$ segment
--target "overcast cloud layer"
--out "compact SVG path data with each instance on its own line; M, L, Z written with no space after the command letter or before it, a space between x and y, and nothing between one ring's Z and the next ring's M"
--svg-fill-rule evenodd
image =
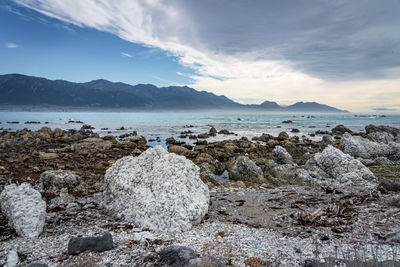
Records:
M400 2L395 0L373 1L316 1L308 0L290 1L188 0L68 0L13 0L17 3L51 17L82 27L89 27L114 34L128 41L162 49L179 58L180 63L195 70L196 74L191 76L194 88L225 95L232 98L256 98L286 103L298 100L309 101L313 100L346 109L363 111L378 107L395 107L400 101Z

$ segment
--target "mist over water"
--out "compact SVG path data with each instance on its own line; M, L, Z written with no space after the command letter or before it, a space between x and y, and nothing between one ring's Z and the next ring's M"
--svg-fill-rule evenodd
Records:
M192 111L184 112L178 112L0 112L0 127L4 130L16 130L25 128L36 130L44 126L52 128L71 129L79 129L83 125L79 123L69 123L69 121L80 121L95 127L93 131L102 136L110 134L117 136L128 132L137 131L139 135L143 135L149 140L160 137L161 142L150 141L148 145L165 145L164 140L170 136L179 137L180 132L190 130L194 134L207 133L212 125L218 130L226 129L238 135L224 135L220 134L207 140L212 142L217 140L237 138L244 136L250 138L266 133L277 136L281 131L286 131L290 135L296 135L319 140L320 136L310 137L316 130L329 131L337 125L342 124L354 131L363 131L365 126L369 124L382 125L389 125L395 127L400 127L400 114L390 115L362 114L350 113L332 114L310 113L285 113L251 112L208 112L202 111L196 112ZM29 121L37 121L41 124L24 124ZM299 133L290 133L293 128L299 129ZM292 120L289 124L281 123L286 120ZM17 124L11 124L7 122L20 122ZM186 138L187 143L194 142ZM122 126L126 130L119 130Z

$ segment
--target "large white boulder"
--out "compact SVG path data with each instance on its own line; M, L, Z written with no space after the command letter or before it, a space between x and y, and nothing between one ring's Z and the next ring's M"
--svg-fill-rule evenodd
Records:
M169 232L177 232L189 230L193 224L200 223L208 210L210 196L208 188L201 180L199 168L186 158L166 151L162 147L158 146L147 150L137 157L128 156L116 161L105 173L105 206L113 215L143 227Z
M376 187L377 179L373 173L358 160L336 148L330 145L329 145L320 153L315 154L313 158L306 162L306 166L312 176L322 179L327 178L326 181L335 183L338 186L359 186L369 188Z
M41 194L36 190L32 188L30 184L24 183L19 186L14 184L6 186L0 195L0 201L2 213L7 217L9 223L16 231L18 235L29 238L36 238L42 233L45 222L46 210L46 204L44 200L42 200Z

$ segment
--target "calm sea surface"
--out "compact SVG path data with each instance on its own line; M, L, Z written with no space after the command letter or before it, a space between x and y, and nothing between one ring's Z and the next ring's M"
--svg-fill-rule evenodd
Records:
M0 129L5 130L14 130L26 128L35 130L45 126L52 128L71 129L78 129L83 125L78 123L67 123L71 120L80 121L92 125L101 136L109 134L118 135L135 130L141 135L145 135L148 140L160 137L162 146L166 138L171 136L178 137L181 131L190 130L196 134L208 132L212 125L218 130L225 129L235 132L238 136L226 136L221 135L207 140L211 141L229 138L239 138L243 136L250 138L265 133L276 135L282 131L286 131L290 134L291 128L296 128L301 131L295 135L304 135L308 137L317 130L329 130L338 124L342 124L355 131L363 131L365 126L369 124L382 125L388 125L400 128L400 115L387 115L383 117L379 115L359 114L352 113L342 114L290 113L244 112L195 112L188 112L71 112L0 112ZM24 124L28 121L39 121L41 124ZM293 120L292 124L282 124L283 120ZM7 122L19 121L19 124L11 124ZM128 130L116 130L122 126ZM159 144L155 141L148 144L152 145ZM101 128L108 128L108 130L101 130ZM194 127L187 128L190 124ZM317 136L313 139L321 138ZM189 139L185 140L190 143Z

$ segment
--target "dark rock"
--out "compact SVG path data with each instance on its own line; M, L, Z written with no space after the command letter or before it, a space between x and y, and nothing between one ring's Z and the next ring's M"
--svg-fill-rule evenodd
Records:
M180 145L181 143L181 142L176 140L172 137L170 137L166 139L166 144L169 145Z
M206 133L202 133L204 134L200 134L199 133L198 138L205 139L210 137L210 135Z
M101 252L113 249L113 241L112 236L109 232L105 232L102 236L98 237L74 237L70 239L68 246L68 254L72 255L76 255L80 253L88 250L96 252Z
M235 134L229 131L230 130L223 129L221 130L217 133L226 135Z
M300 130L296 128L293 128L291 131L291 132L296 133L300 132Z
M197 139L197 136L195 135L189 135L189 139Z
M209 135L212 136L216 136L217 132L217 130L213 127L211 127L209 131Z
M171 246L161 250L159 254L161 263L166 264L168 265L166 266L177 267L182 267L186 265L191 261L189 260L195 259L200 257L200 255L190 248L189 247L181 246Z
M378 190L382 192L399 192L400 190L400 184L397 183L391 180L386 180L382 182L378 185Z
M277 138L277 139L282 141L283 140L289 139L289 135L285 132L280 132Z
M394 136L395 137L399 135L400 135L400 129L388 126L377 126L370 124L372 125L367 125L365 128L367 134L373 133L376 132L385 132L390 134Z
M43 263L32 263L28 265L25 266L28 267L48 267L48 265Z
M38 121L27 121L23 124L40 124L40 122Z
M315 135L330 135L330 132L328 131L317 130L315 133Z
M353 134L353 132L348 128L343 125L338 125L332 129L332 133L336 135L342 135L347 132L350 134Z
M293 121L291 120L286 120L282 121L282 123L289 124L289 123L293 123Z
M81 129L83 130L87 130L96 129L90 125L85 124L83 125L82 125Z
M206 145L209 143L205 140L198 140L194 143L197 145Z
M242 118L238 118L236 119L240 121L241 119Z

